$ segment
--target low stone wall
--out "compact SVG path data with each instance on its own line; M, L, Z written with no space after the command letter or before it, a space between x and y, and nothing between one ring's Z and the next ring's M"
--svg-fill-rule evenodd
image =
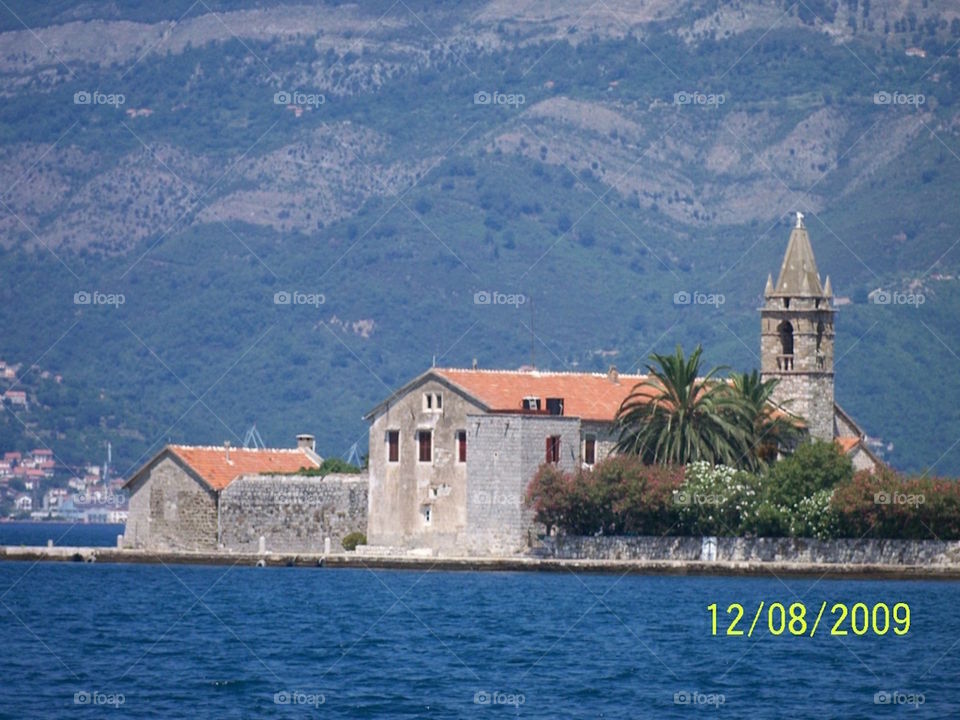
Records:
M960 542L865 539L818 540L795 538L745 538L717 537L715 549L715 560L725 562L784 562L834 564L896 565L960 565ZM559 559L631 560L707 560L712 549L701 537L592 537L566 536L545 538L530 554L539 557Z
M342 552L341 538L352 532L367 533L368 478L366 474L331 474L324 477L277 475L250 475L235 479L220 495L220 538L224 550L236 552L258 552L260 536L264 536L266 550L272 552L324 552L324 539L330 537L332 552Z

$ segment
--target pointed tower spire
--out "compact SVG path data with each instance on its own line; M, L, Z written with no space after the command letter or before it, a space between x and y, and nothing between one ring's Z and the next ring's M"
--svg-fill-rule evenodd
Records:
M828 274L825 284L823 292L824 297L832 298L833 294L830 277Z
M802 220L803 214L798 212L797 225L792 230L777 282L774 291L775 295L786 296L823 297L823 291L808 234Z
M768 273L768 277L766 283L764 294L765 297L770 297L774 292L774 288L772 279L772 275Z

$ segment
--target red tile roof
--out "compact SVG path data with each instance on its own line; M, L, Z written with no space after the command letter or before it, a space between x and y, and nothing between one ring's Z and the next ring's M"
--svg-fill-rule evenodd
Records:
M304 468L314 468L320 465L302 449L267 449L229 448L229 461L224 447L170 445L167 449L174 453L210 486L214 490L222 490L240 475L262 473L292 473Z
M844 454L848 454L855 448L860 445L860 438L853 436L843 436L839 437L835 437L834 442L840 447Z
M492 411L520 411L525 396L538 396L541 400L541 407L545 409L546 398L562 398L564 402L564 415L594 421L613 422L621 404L637 384L646 380L648 376L620 374L614 381L605 373L590 373L461 369L437 368L432 371L462 389Z

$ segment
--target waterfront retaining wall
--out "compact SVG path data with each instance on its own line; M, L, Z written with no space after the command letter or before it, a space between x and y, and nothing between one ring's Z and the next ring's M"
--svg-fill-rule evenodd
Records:
M877 539L850 539L820 540L800 538L749 538L717 537L714 549L701 537L597 537L563 536L547 538L530 554L541 557L560 559L633 560L684 560L697 561L709 559L708 554L715 550L715 560L725 562L784 562L834 564L896 565L960 565L960 542Z
M220 539L224 550L238 552L257 552L260 536L264 536L266 550L273 552L323 552L325 538L330 537L332 552L342 551L341 538L352 532L367 533L368 478L366 474L331 474L324 477L277 475L250 475L237 478L220 495Z

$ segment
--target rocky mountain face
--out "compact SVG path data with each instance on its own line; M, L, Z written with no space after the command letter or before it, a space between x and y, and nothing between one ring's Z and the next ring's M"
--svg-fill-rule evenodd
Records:
M57 339L52 317L79 317L72 341L116 358L116 373L80 355L51 355L115 399L117 418L133 409L144 345L171 370L151 391L213 383L218 373L188 353L221 327L252 344L276 309L259 299L299 284L324 291L329 303L305 324L282 316L283 352L256 346L257 377L285 378L258 413L261 427L281 428L292 404L296 418L316 418L316 401L328 410L331 446L364 437L360 412L435 356L448 363L521 364L532 351L556 367L604 366L618 356L636 365L659 342L714 345L716 362L755 366L755 298L779 258L787 216L797 208L807 212L819 257L851 305L846 403L877 434L911 446L903 462L918 467L952 430L921 419L906 432L885 421L892 408L869 391L878 382L906 383L922 397L959 398L960 386L913 385L925 347L946 368L943 345L960 353L960 334L950 324L958 214L952 201L959 176L960 4L912 0L756 0L699 2L605 0L593 4L539 0L444 3L190 3L177 0L162 7L118 2L13 3L0 16L0 242L4 250L6 353L27 364ZM67 294L81 285L127 291L122 323L89 322L90 311L30 300L54 287ZM924 289L938 317L872 316L867 293L878 287ZM546 317L474 315L469 298L481 287L526 292ZM675 316L668 299L679 289L726 291L730 316ZM177 418L148 401L137 422L135 456ZM238 432L251 415L222 385L212 389L220 428ZM338 386L356 388L355 398L317 387L318 361ZM189 416L175 432L203 434L211 419ZM578 271L567 294L557 292L573 267ZM296 394L309 381L314 405Z

